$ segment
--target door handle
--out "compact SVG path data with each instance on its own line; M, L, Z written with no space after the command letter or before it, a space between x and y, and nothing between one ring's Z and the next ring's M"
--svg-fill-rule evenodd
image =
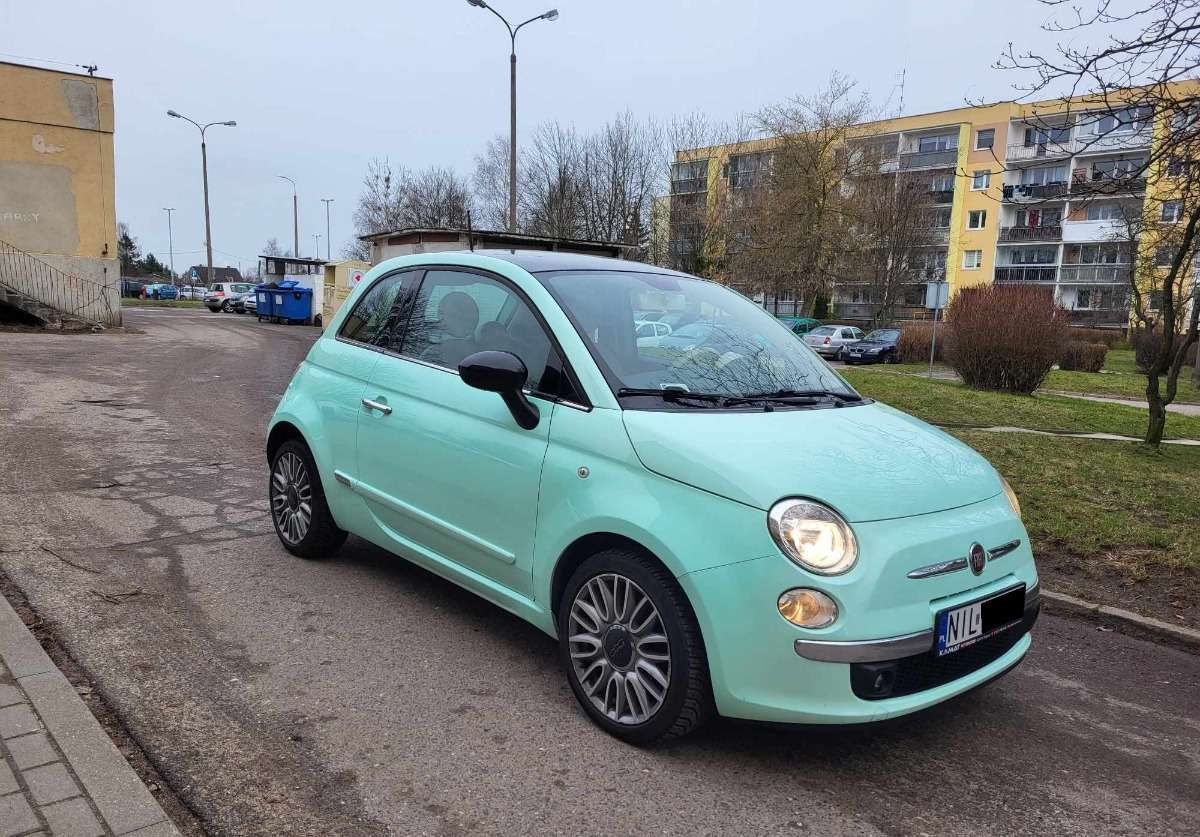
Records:
M363 406L370 410L377 410L386 415L391 414L392 408L386 404L364 398L360 400Z

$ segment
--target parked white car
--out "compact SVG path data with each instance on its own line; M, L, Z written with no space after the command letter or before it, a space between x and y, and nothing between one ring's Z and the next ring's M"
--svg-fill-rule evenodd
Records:
M670 325L664 322L655 321L637 320L635 324L635 331L638 347L658 345L661 338L672 335L672 329Z
M817 353L826 358L837 359L841 357L845 346L862 339L864 334L860 329L851 326L833 325L823 325L802 336L802 340Z

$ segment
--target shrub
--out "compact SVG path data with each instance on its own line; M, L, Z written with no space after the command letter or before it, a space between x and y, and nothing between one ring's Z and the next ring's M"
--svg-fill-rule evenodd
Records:
M1131 331L1130 339L1135 353L1135 362L1138 369L1144 371L1153 360L1162 338L1158 331L1138 328ZM1194 365L1198 344L1194 344L1189 350L1185 358L1185 365ZM1180 334L1176 338L1175 344L1176 350L1184 341L1184 335Z
M1069 337L1072 341L1087 343L1104 343L1110 350L1122 344L1126 343L1125 329L1108 329L1077 327L1072 327Z
M1056 304L1049 289L1016 285L992 285L965 289L958 292L947 308L947 329L950 339L947 359L966 384L975 388L1029 394L1036 390L1062 355L1070 330L1068 313Z
M901 363L929 363L933 329L931 323L904 324L897 346L897 356ZM949 330L942 321L938 326L935 361L944 361Z
M1103 343L1090 343L1077 340L1072 340L1067 343L1059 362L1060 369L1068 371L1099 372L1103 367L1109 347Z

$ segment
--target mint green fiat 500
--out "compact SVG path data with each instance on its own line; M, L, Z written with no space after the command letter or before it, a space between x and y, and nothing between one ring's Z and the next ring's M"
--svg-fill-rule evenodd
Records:
M278 536L286 550L307 559L331 556L350 532L484 597L557 638L566 677L585 712L605 731L639 745L689 732L714 714L772 723L867 723L923 709L991 680L1015 666L1027 652L1039 605L1037 573L1016 497L993 467L967 446L916 419L863 397L774 318L746 298L716 283L642 264L559 252L479 252L412 255L380 263L365 276L298 368L271 421L267 445L270 507ZM671 333L639 339L636 322L667 322Z

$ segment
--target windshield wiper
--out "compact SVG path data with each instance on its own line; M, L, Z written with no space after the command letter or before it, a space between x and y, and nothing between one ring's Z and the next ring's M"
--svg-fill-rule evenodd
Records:
M845 393L828 390L798 390L782 389L773 392L752 394L728 400L727 403L743 403L757 401L771 401L796 404L815 403L820 398L831 398L836 400L838 404L862 402L862 397L856 393Z
M682 399L689 399L722 405L726 403L728 397L717 393L694 392L678 388L667 388L663 389L651 388L626 388L617 390L617 398L632 396L653 396L660 397L666 401L678 401Z

